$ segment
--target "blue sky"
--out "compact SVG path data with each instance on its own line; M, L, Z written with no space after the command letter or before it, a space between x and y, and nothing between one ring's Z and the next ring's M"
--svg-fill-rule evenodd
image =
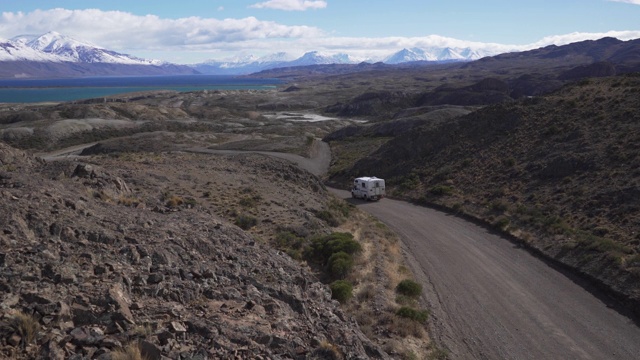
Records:
M640 0L549 0L529 1L507 0L452 0L448 1L406 0L225 0L218 1L84 0L0 0L0 38L7 39L24 34L39 34L54 31L110 49L139 56L183 63L192 63L214 58L219 59L250 54L261 56L280 51L285 51L297 56L307 51L316 50L330 53L343 52L364 58L378 58L407 47L449 46L454 47L470 47L493 51L523 50L553 44L561 44L612 35L625 40L640 37Z

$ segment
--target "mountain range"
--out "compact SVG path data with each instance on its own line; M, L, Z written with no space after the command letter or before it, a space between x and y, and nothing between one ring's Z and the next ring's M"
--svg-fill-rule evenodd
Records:
M497 55L489 52L467 48L432 47L427 49L417 48L403 49L381 59L368 59L358 58L345 53L327 54L316 51L308 52L296 59L285 53L278 53L262 57L248 56L241 58L233 58L225 61L211 60L203 63L191 65L196 70L204 74L235 75L241 75L279 68L316 65L373 63L379 62L391 65L419 62L438 62L473 61L488 56Z
M106 49L54 32L50 32L40 36L21 35L8 40L0 40L0 78L64 77L87 76L135 75L198 74L195 70L189 67L153 60L144 59Z
M50 32L40 36L26 35L17 36L9 40L0 40L0 78L60 77L124 75L156 75L199 74L226 75L243 75L278 68L316 65L369 63L380 62L392 65L415 62L437 62L470 61L497 54L466 48L418 48L404 49L380 59L370 59L358 58L345 53L329 54L316 51L308 52L297 58L284 52L280 52L261 57L251 55L223 60L210 60L202 63L187 65L179 65L161 61L144 59L110 50L55 32Z

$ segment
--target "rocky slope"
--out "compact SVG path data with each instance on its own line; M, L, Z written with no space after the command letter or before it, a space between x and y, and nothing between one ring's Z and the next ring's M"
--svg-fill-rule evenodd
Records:
M230 181L225 172L236 173L243 163L257 161L250 155L238 157L200 157L188 154L144 157L128 161L106 157L91 164L74 161L44 162L0 143L0 194L2 205L0 216L0 314L0 352L2 357L56 359L111 359L117 350L130 344L139 344L142 354L151 359L220 359L387 358L385 354L368 340L330 297L329 289L317 281L311 273L283 253L270 248L188 195L211 186L205 196L226 197L212 183ZM324 189L315 177L280 160L260 158L260 173L267 178L288 177L289 191L313 194L300 210L321 206ZM188 169L207 169L197 178ZM243 178L249 182L253 174Z

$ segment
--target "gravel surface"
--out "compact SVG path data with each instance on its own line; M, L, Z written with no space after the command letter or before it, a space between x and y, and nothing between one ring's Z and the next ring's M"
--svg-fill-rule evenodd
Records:
M451 359L637 359L640 352L640 329L632 321L616 312L582 287L522 249L516 247L506 239L490 233L485 229L445 213L399 201L384 199L378 202L351 201L349 192L333 189L335 194L350 201L384 222L399 234L405 243L405 249L417 278L421 280L431 314L432 337L449 351Z

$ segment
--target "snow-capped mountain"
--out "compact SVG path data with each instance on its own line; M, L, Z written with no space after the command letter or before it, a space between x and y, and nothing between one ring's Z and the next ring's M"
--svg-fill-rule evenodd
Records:
M70 37L54 32L50 32L40 36L33 36L25 35L16 37L0 45L0 61L35 61L58 62L97 63L139 65L161 65L162 62L155 60L148 60L139 58L109 50L84 42L76 40Z
M253 73L276 68L315 65L340 64L355 64L362 61L347 54L327 54L316 51L311 51L298 58L296 58L284 52L280 52L261 57L257 57L249 55L233 59L227 59L223 61L210 60L203 63L191 65L195 70L207 74L230 75L236 75Z
M211 60L203 63L191 65L194 69L206 74L235 75L248 74L271 69L287 67L334 64L358 64L363 62L372 63L376 61L369 59L360 59L344 53L334 54L329 54L311 50L300 57L294 59L286 53L278 53L259 58L251 55L229 59L223 61ZM417 48L403 49L382 59L383 63L392 65L404 63L424 61L433 62L470 61L497 54L469 48L430 47L432 48Z
M434 47L432 48L423 49L419 48L403 49L386 58L383 62L389 64L398 64L407 62L426 61L437 61L441 62L448 61L471 61L479 59L483 57L496 54L485 53L479 50L475 50L470 48L451 48L449 47L441 48Z
M172 64L156 60L143 59L109 50L54 32L50 32L43 35L37 36L22 35L9 40L0 40L0 77L58 77L93 76L150 75L164 75L193 74L198 73L190 67Z
M282 52L272 54L261 57L257 57L253 55L247 55L226 59L221 61L215 60L206 61L202 63L190 65L193 69L205 74L228 75L238 75L252 73L279 67L284 64L295 59L289 54Z
M223 60L210 60L202 63L185 66L166 63L156 60L148 60L110 50L54 32L50 32L43 35L35 36L24 35L15 37L9 40L0 40L0 61L3 65L0 69L0 77L15 76L56 76L97 75L176 74L197 73L223 75L243 75L277 68L315 65L373 63L371 59L356 58L348 54L342 53L335 54L310 51L297 58L286 53L280 52L265 56L243 55ZM455 48L443 47L403 49L382 59L384 63L389 64L424 61L434 62L457 61L470 61L495 54L469 48ZM35 65L42 62L50 64L45 67Z
M351 57L347 54L341 53L331 55L315 51L305 53L302 57L301 57L288 63L287 66L302 66L315 65L338 64L354 64L360 62Z
M407 48L401 50L386 58L383 62L389 64L396 64L408 62L423 61L436 61L439 59L432 54L422 49L417 48L405 49Z

